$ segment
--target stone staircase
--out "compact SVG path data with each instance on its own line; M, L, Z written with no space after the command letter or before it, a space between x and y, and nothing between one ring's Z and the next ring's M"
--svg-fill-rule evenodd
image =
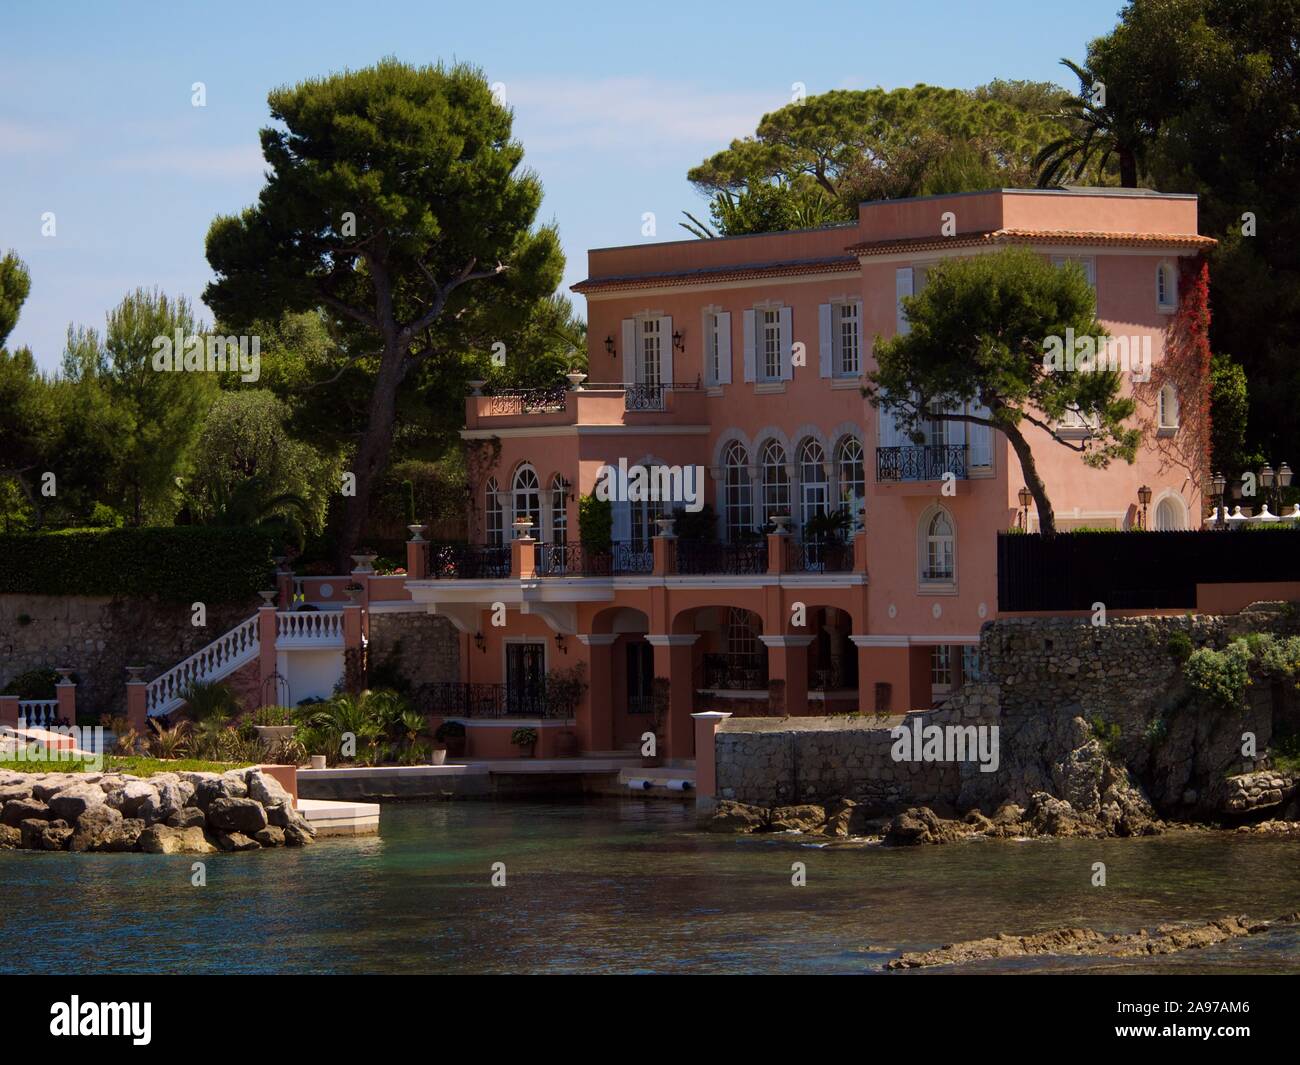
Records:
M191 684L220 681L228 677L244 665L258 658L260 647L257 614L242 622L149 683L146 688L146 711L149 716L160 716L170 712L183 704L185 693Z

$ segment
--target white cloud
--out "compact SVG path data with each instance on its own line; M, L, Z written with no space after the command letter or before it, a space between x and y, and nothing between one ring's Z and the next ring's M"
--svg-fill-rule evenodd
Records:
M720 150L734 138L752 134L761 115L789 102L775 94L706 91L680 82L628 77L591 80L551 79L505 83L507 103L516 111L516 131L531 153L576 150L641 149L653 152L664 147L700 146Z

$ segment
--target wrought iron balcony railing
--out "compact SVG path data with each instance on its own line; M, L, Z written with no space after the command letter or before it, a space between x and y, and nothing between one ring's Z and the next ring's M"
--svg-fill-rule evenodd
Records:
M682 574L760 574L768 571L767 540L733 544L700 541L680 540L677 545L677 573Z
M566 385L562 383L545 388L507 391L495 393L489 397L488 413L492 415L506 415L532 413L546 413L561 412L566 409Z
M661 411L665 409L665 398L666 388L662 385L635 384L626 386L625 391L625 409L629 411Z
M485 719L515 717L538 718L567 718L573 715L573 708L570 704L556 705L547 699L544 687L520 688L497 683L434 682L418 686L413 692L412 699L417 709L424 714Z
M511 573L511 548L507 545L490 545L445 544L429 543L427 550L428 565L426 571L429 579L499 579L509 577Z
M792 572L829 573L852 572L854 564L854 549L852 543L812 542L790 542L787 546L787 569Z
M543 576L573 576L604 577L623 574L649 573L653 571L653 551L649 544L637 544L618 542L605 549L594 549L582 543L538 544L536 551L536 572Z
M941 480L948 472L958 479L966 479L968 470L967 449L964 445L913 445L896 447L877 447L876 452L876 482L899 482Z
M761 652L754 654L731 652L705 653L702 657L704 688L712 690L766 690L768 683L767 655Z

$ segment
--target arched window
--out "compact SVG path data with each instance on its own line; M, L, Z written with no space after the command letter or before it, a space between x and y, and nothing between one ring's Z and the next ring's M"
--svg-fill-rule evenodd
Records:
M532 535L537 536L542 533L541 518L540 485L536 472L530 465L524 464L519 467L514 476L512 496L513 510L512 522L524 517L531 518L533 522Z
M727 652L736 659L750 659L760 654L755 615L746 609L733 607L728 609L728 617L726 633Z
M1172 266L1165 261L1157 265L1156 274L1156 291L1158 308L1165 310L1171 310L1175 308L1177 298L1175 277Z
M816 514L828 512L829 507L829 493L825 465L825 455L821 446L815 439L809 438L802 445L799 452L800 472L800 522L804 527Z
M751 487L749 473L749 455L741 444L734 442L727 447L724 458L724 515L728 542L742 541L753 526Z
M1186 529L1185 510L1181 500L1176 496L1169 495L1159 501L1155 513L1155 530L1160 531L1180 531Z
M485 497L485 533L486 543L491 546L500 546L504 541L504 519L502 503L496 478L488 478L484 491Z
M557 473L552 479L550 490L551 526L550 535L550 542L557 545L567 544L567 526L566 491L564 479Z
M923 532L921 577L923 582L951 583L955 578L955 538L952 520L948 512L942 509L938 509L923 518L924 528Z
M1179 405L1176 387L1171 383L1163 386L1158 395L1158 428L1163 429L1176 429L1179 425Z
M840 507L848 511L852 519L852 527L855 531L860 529L862 524L861 513L865 496L865 481L862 445L855 437L846 437L839 444L836 461L839 486Z
M768 442L761 452L762 504L762 523L769 524L774 515L790 515L790 480L786 465L786 454L782 445L774 440Z

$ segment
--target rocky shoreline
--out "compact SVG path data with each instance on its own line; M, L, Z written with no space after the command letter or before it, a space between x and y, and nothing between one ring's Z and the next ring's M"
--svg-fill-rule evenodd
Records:
M999 839L1066 838L1118 838L1156 835L1175 830L1213 827L1161 820L1142 803L1103 805L1096 814L1075 809L1068 801L1038 791L1024 807L1007 801L991 817L975 808L959 818L943 818L928 807L912 807L892 815L873 816L870 807L845 798L827 805L803 804L767 808L721 799L701 826L712 831L742 834L789 832L820 838L872 840L887 846L911 846L947 843L978 838ZM1238 832L1267 835L1300 834L1300 820L1275 820L1237 827Z
M1152 931L1142 929L1135 933L1107 935L1092 929L1061 928L1024 936L1005 934L951 944L932 951L906 952L885 964L887 970L910 969L1030 956L1110 957L1115 958L1148 957L1207 947L1229 939L1262 933L1275 925L1300 922L1300 912L1280 916L1273 921L1252 919L1245 916L1229 916L1194 925L1178 924L1161 925Z
M223 773L197 772L164 773L146 779L118 773L62 773L24 774L0 772L0 849L89 852L140 852L162 854L203 854L311 844L317 833L295 809L291 797L277 781L256 767Z

